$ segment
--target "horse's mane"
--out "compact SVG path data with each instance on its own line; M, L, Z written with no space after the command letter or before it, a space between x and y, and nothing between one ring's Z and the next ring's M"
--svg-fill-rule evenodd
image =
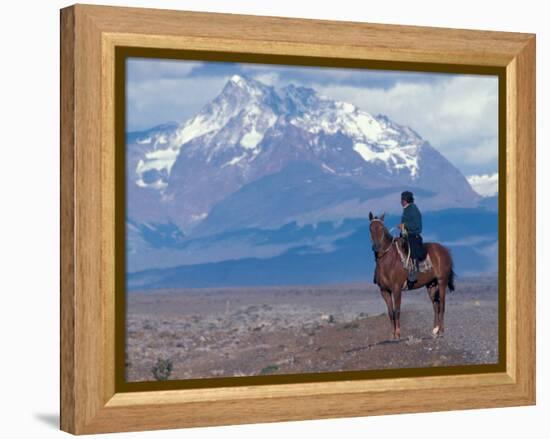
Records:
M393 237L384 223L383 220L377 217L374 217L374 220L376 220L381 223L381 224L383 228L384 239L390 241L388 242L393 242L394 237Z
M386 226L383 221L380 221L383 227L384 239L388 240L391 242L393 241L393 237Z
M384 236L386 240L387 238L390 242L393 241L393 237L389 231L384 224Z

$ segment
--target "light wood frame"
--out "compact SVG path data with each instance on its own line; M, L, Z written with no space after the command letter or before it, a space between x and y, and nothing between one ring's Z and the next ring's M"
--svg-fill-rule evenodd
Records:
M61 10L61 429L76 434L339 417L535 404L535 36L530 34L477 31L242 15L77 5ZM237 50L253 53L367 59L371 60L501 67L506 70L506 371L496 373L252 386L116 393L114 363L114 256L114 55L116 46L130 46L231 52Z

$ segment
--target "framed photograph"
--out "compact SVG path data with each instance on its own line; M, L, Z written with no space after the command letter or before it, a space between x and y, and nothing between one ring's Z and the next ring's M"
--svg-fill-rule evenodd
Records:
M535 404L535 35L527 34L400 26L290 18L77 5L61 10L61 429L78 434Z

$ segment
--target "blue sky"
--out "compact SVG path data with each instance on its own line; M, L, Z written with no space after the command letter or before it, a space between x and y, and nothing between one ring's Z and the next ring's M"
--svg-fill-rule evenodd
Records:
M466 175L498 172L498 80L496 76L464 75L385 71L358 69L304 67L241 63L223 63L132 58L127 61L127 131L144 130L169 121L182 122L193 116L208 102L220 93L225 83L233 74L242 73L278 88L290 83L310 87L331 98L351 102L363 110L373 114L385 114L397 123L408 125L427 140Z

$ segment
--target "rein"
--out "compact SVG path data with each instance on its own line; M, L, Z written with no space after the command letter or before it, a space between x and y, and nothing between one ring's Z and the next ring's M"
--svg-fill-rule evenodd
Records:
M392 237L392 241L389 243L388 247L384 250L380 256L377 255L377 262L383 258L389 251L392 247L394 243L395 243L397 239L396 237ZM377 218L373 218L371 221L371 222L375 222L376 221L381 222L383 225L383 221ZM388 232L391 236L391 231L397 227L392 227Z
M380 256L377 256L377 262L381 260L387 253L388 255L389 250L391 249L394 242L394 240L392 240L392 241L387 248L387 249L384 250Z

